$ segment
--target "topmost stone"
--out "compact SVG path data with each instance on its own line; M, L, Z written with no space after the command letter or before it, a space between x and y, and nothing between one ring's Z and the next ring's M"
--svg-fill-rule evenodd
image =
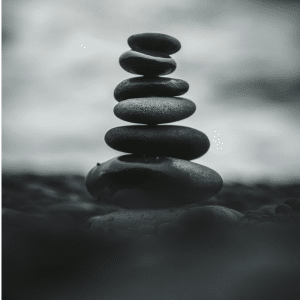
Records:
M136 51L143 50L149 50L161 52L168 54L168 55L173 54L179 51L181 47L181 45L179 41L175 38L171 36L165 34L157 33L140 33L142 34L137 34L133 35L128 38L128 43L131 48Z

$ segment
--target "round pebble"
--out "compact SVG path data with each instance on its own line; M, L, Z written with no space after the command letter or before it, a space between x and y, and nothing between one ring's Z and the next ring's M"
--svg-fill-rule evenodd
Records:
M86 187L89 193L95 198L103 202L129 209L153 208L159 208L179 206L206 200L211 197L216 195L221 190L223 183L221 176L213 170L205 166L184 160L167 157L137 157L133 155L124 155L110 160L94 167L88 174L86 178Z
M208 137L202 132L192 128L182 126L168 125L160 125L151 127L149 126L138 125L134 126L124 126L113 128L106 133L105 138L106 143L112 148L119 151L150 156L165 156L184 159L188 160L192 160L202 156L208 151L210 144Z
M90 230L96 234L104 232L113 232L120 236L127 238L141 238L153 240L154 236L157 232L160 237L177 237L183 234L190 233L199 233L214 229L221 228L227 225L231 225L237 223L238 219L235 215L237 212L228 208L217 206L203 206L205 207L189 208L184 208L182 207L174 210L166 209L155 209L121 210L105 215L97 217L91 225Z
M196 232L195 233L214 229L221 228L225 225L229 225L233 223L238 221L243 215L240 213L232 209L220 206L205 206L193 208L184 213L180 218L179 223L183 225L184 230L190 233Z
M133 35L128 38L128 43L130 47L134 50L138 51L143 50L149 50L163 52L167 54L173 54L179 51L181 47L181 45L179 41L175 38L169 35L158 33L140 33L142 34L137 34Z
M189 88L189 84L185 81L180 79L169 78L159 77L133 77L125 80L118 84L114 91L114 96L116 100L120 101L132 98L147 97L152 96L169 97L181 95L187 92Z
M147 98L140 98L130 99L121 102L117 104L114 108L114 114L119 118L125 121L136 123L147 124L151 125L164 123L168 123L178 121L186 118L190 116L194 113L196 109L196 105L190 100L184 98L166 97L149 97Z
M121 55L119 59L119 63L123 69L133 74L145 75L149 76L162 75L166 75L172 73L176 68L176 63L170 56L155 52L145 52L143 53L130 50Z
M278 214L282 213L285 214L290 214L294 213L293 209L289 206L284 204L279 204L281 205L277 205L275 209L275 213Z
M288 198L290 199L286 199L284 202L284 204L285 204L291 207L294 211L294 212L299 213L300 213L300 200L295 198Z
M118 205L125 208L142 208L146 207L151 206L152 199L156 197L155 192L148 189L129 187L130 188L123 188L114 193L113 197L112 198L112 203L116 205Z

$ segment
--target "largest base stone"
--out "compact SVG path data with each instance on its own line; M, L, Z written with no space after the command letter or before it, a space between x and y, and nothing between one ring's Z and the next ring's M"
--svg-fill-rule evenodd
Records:
M90 229L95 232L102 233L108 232L110 234L114 233L119 234L123 237L141 237L148 234L154 234L160 233L163 228L168 229L172 228L179 233L182 229L185 233L201 232L223 227L236 222L244 216L241 213L232 209L226 207L210 205L211 206L201 206L193 207L185 206L174 209L167 208L163 209L143 209L129 210L123 209L104 215L93 217ZM163 230L166 234L167 230Z
M223 181L220 175L213 170L205 166L184 160L168 157L149 157L129 155L117 157L96 166L89 172L86 178L86 187L90 194L101 201L111 204L130 209L149 208L162 208L180 206L205 200L217 194L221 189L223 185Z

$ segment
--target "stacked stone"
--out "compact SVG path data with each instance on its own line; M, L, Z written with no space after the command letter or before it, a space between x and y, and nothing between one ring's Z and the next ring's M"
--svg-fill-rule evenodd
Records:
M108 131L105 136L106 143L113 149L132 154L118 157L102 164L98 164L87 174L86 183L88 191L95 197L107 203L114 204L126 208L162 208L176 206L180 206L207 199L215 195L221 190L223 183L221 176L213 170L204 166L189 161L200 157L208 151L210 145L208 137L202 132L195 129L183 126L167 125L158 125L183 120L192 115L196 109L195 103L186 98L176 97L188 92L189 84L183 80L158 76L172 73L176 68L176 63L170 55L180 51L181 45L177 39L168 35L155 33L144 33L130 36L127 42L132 49L122 54L119 61L122 68L131 73L144 76L134 77L123 81L115 88L114 97L119 102L114 109L115 116L123 120L144 125L136 125L116 127Z

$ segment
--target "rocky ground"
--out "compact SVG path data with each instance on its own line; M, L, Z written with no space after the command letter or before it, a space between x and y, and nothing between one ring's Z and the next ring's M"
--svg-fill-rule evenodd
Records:
M2 255L3 299L175 299L300 299L300 206L300 184L280 185L261 184L245 185L237 183L226 184L217 196L180 210L162 210L157 214L139 211L129 212L96 202L86 191L83 176L67 175L42 176L31 174L2 174ZM125 223L130 224L124 231Z

